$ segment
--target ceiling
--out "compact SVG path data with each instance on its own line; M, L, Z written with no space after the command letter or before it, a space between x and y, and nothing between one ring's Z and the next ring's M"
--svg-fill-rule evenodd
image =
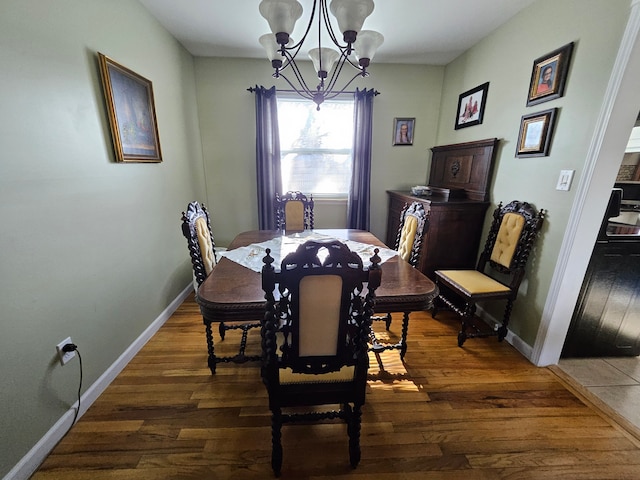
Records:
M377 0L374 11L365 21L364 29L375 30L383 34L386 40L376 54L374 62L442 65L446 64L536 0ZM266 58L258 39L260 35L269 32L268 24L258 11L259 0L138 0L193 56L205 56L251 58ZM313 0L299 0L305 11L291 37L299 40L307 23Z

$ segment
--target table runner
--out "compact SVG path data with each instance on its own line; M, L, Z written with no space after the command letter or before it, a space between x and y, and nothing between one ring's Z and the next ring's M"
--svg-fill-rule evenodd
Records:
M274 266L278 271L282 260L286 255L294 251L301 244L309 240L323 241L338 240L347 245L350 250L358 254L362 260L365 270L371 264L370 260L375 248L379 249L378 255L383 263L399 253L397 251L390 249L321 234L311 231L305 231L283 236L279 236L267 241L221 252L218 254L256 272L262 272L263 262L267 247L271 249L271 255L274 259Z

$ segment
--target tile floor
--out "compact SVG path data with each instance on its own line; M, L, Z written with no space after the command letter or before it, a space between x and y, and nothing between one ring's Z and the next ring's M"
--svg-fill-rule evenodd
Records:
M564 372L635 426L640 428L640 357L608 357L604 358L574 358L560 359L558 367Z

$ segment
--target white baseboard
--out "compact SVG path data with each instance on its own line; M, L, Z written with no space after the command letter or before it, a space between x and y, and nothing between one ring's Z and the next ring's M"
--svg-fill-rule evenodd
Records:
M514 334L509 330L507 330L507 334L505 340L515 348L526 358L533 363L532 358L533 352L533 348L518 336ZM478 307L478 312L482 313L482 317L491 327L496 329L500 326L502 322L498 320L480 307Z
M78 420L86 411L148 341L172 315L194 289L190 283L123 353L81 396L80 409L78 413ZM71 427L75 412L78 407L77 400L68 411L64 413L54 425L8 473L3 480L27 480L36 470Z

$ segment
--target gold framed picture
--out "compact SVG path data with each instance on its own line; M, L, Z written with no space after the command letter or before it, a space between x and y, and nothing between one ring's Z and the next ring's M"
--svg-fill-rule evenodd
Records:
M527 157L548 156L550 148L552 134L558 109L555 108L522 116L519 133L516 152L516 157Z
M526 106L530 106L558 98L564 95L564 91L567 77L568 70L574 43L572 42L564 46L534 60Z
M152 162L157 163L162 161L152 86L150 81L118 63L101 53L98 54L101 76L115 153L117 162Z

